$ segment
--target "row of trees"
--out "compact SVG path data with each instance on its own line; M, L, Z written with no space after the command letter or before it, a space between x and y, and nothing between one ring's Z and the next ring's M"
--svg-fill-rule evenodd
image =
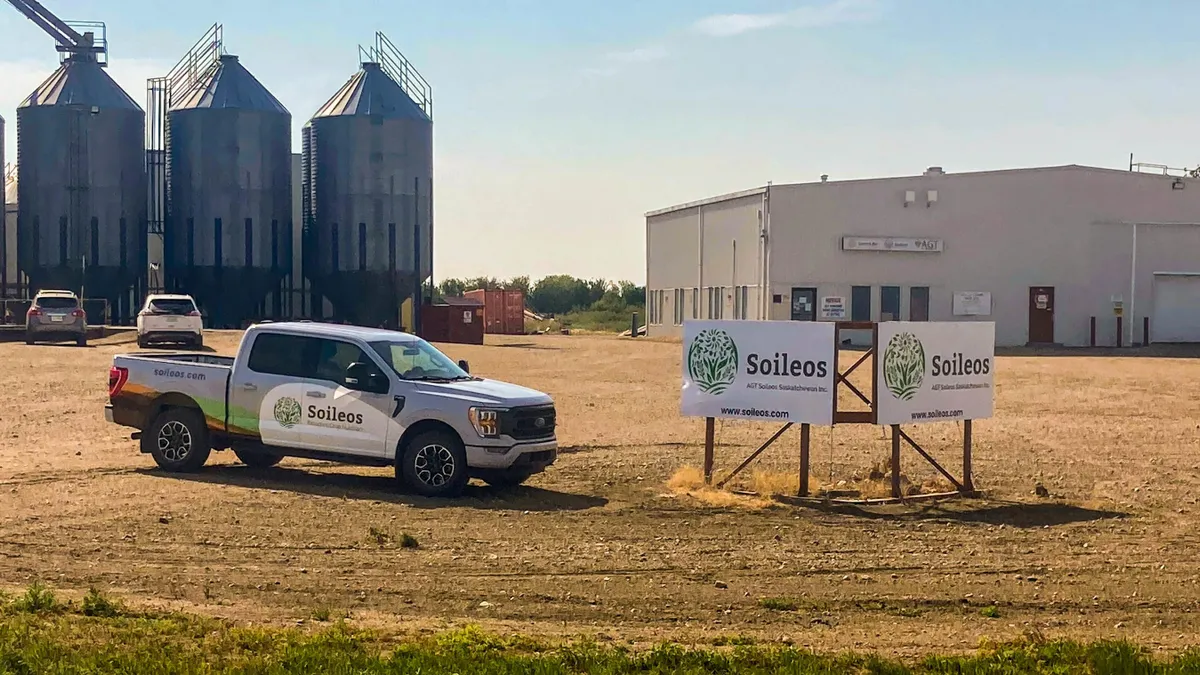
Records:
M639 312L645 303L645 288L628 281L614 282L602 279L586 280L567 275L552 275L533 282L527 275L504 280L488 277L480 277L465 279L447 278L437 285L434 295L435 302L444 297L458 297L468 291L480 289L506 289L519 290L525 295L527 308L540 314L558 315L578 310L594 309L598 310L619 311L629 308Z

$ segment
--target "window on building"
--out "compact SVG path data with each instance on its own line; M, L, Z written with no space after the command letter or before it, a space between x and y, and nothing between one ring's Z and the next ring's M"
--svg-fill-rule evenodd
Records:
M881 306L880 321L897 321L901 319L901 288L897 286L883 286L881 289Z
M740 318L745 321L748 317L748 286L741 286L741 313Z
M693 288L691 293L692 297L692 307L691 318L696 319L700 318L700 288Z
M929 287L910 287L909 319L912 321L929 321Z
M735 286L733 290L733 319L738 320L744 318L742 315L742 308L740 291L740 287Z
M685 289L676 289L674 292L674 325L679 326L683 324L685 316L684 307L685 293Z
M714 307L713 307L715 314L714 319L721 320L724 318L724 287L717 287L713 289L714 291Z
M851 321L872 321L871 295L871 286L852 286L851 303Z

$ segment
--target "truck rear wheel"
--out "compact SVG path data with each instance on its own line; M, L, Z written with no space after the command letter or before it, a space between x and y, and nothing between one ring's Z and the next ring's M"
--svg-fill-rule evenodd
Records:
M465 448L457 435L443 431L429 431L414 438L406 445L397 465L397 476L411 490L425 497L447 498L460 496L469 480Z
M151 454L158 466L164 470L176 473L185 473L198 471L206 462L211 451L208 431L203 415L197 410L186 408L169 408L160 414L142 436L141 441L143 450Z
M269 468L281 463L283 456L262 450L243 448L234 448L233 452L242 463L251 468Z

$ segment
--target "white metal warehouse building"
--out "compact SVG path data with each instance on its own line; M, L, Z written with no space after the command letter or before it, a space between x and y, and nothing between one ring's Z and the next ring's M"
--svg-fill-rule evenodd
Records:
M1056 344L1085 347L1091 343L1094 316L1096 345L1117 345L1117 313L1122 314L1122 345L1142 343L1148 317L1150 342L1200 342L1200 179L1072 165L1065 166L949 174L934 166L918 176L766 186L646 213L647 245L648 335L680 336L684 319L869 320L995 321L997 345Z

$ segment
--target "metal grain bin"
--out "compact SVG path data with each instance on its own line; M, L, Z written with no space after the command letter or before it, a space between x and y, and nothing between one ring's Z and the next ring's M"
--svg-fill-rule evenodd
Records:
M379 63L367 62L306 124L303 131L303 207L305 220L304 271L315 293L328 298L336 319L369 326L399 326L399 308L431 274L431 245L432 119ZM420 248L419 269L416 251Z
M59 288L81 291L87 298L108 299L113 319L124 322L136 311L144 281L146 241L146 188L143 109L112 80L92 54L69 55L59 68L20 104L17 113L17 196L18 264L28 278L30 295L40 289Z
M283 315L285 280L292 270L291 113L232 55L222 56L217 67L167 112L166 132L167 178L167 217L164 229L164 263L168 289L193 295L214 327L236 327L264 317Z

